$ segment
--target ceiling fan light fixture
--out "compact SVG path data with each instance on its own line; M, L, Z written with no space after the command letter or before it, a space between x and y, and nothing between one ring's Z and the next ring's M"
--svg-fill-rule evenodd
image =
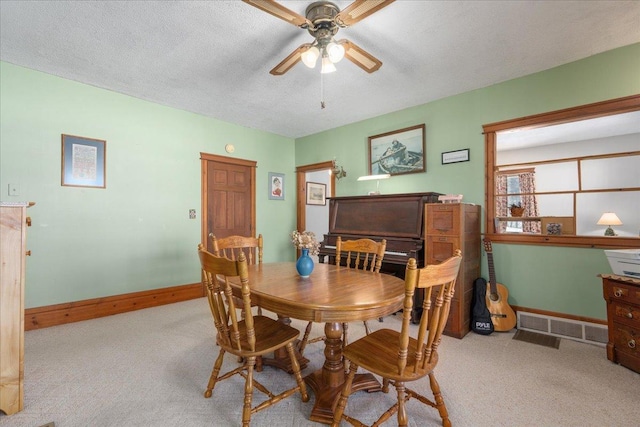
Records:
M336 68L332 61L330 60L329 56L323 56L322 61L322 65L321 72L322 74L331 73L336 71Z
M318 49L316 46L312 46L304 52L301 55L302 62L308 67L310 68L314 68L316 64L318 58L320 54Z
M330 42L326 48L327 53L332 63L337 63L344 58L345 51L344 47L340 44L334 42Z
M327 0L314 1L306 8L305 17L285 6L281 0L242 0L243 2L307 31L315 40L311 43L305 43L297 48L269 72L273 75L279 76L284 74L300 61L310 68L315 68L318 58L322 58L321 73L328 73L336 71L334 64L338 62L344 57L368 73L376 72L381 67L382 62L363 49L346 39L336 41L334 38L340 29L349 27L357 23L393 3L396 0L354 0L342 10L335 4Z

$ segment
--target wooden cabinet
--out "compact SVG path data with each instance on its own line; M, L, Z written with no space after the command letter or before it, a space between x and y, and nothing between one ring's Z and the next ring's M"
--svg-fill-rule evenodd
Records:
M24 351L24 291L26 255L26 227L30 224L30 220L26 215L26 208L34 203L0 203L0 354L0 410L8 415L21 411L23 407L24 392L23 387Z
M603 282L603 292L607 305L608 334L607 353L607 358L613 362L618 363L640 374L640 280L629 277L610 274L604 274L600 276Z
M473 294L473 281L480 276L481 249L480 228L481 211L480 206L462 203L443 204L436 203L425 205L425 265L432 264L438 264L452 256L456 249L460 249L463 257L462 263L456 285L455 295L452 301L449 317L444 334L462 339L470 330L471 314L471 302Z

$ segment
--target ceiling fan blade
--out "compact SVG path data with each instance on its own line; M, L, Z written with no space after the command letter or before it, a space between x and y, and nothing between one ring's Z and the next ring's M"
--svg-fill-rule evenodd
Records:
M337 14L336 18L336 22L339 26L344 27L350 26L356 23L374 13L394 2L396 0L356 0Z
M372 73L376 71L382 66L382 62L358 46L348 40L344 39L337 42L345 48L345 57L364 70L369 73Z
M242 0L242 1L255 7L274 16L299 27L306 28L311 25L311 22L304 17L280 4L273 0Z
M310 43L305 43L297 48L288 56L271 70L270 69L270 74L277 76L284 74L301 60L301 54L310 48L313 45Z

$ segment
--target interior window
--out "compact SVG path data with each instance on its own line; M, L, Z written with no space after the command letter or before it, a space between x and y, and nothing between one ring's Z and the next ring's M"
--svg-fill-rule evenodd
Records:
M534 244L546 244L593 247L640 247L640 164L640 94L628 97L483 126L485 137L486 161L486 214L485 233L494 241ZM604 235L607 225L602 225L602 214L616 212L622 224L612 226L616 231L614 236Z

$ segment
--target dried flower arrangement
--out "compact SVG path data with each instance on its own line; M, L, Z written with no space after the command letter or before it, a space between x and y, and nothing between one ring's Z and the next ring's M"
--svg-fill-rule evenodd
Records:
M295 247L301 249L308 249L310 255L317 255L319 252L319 248L320 246L316 238L315 233L308 231L299 232L296 230L291 233L291 240Z

